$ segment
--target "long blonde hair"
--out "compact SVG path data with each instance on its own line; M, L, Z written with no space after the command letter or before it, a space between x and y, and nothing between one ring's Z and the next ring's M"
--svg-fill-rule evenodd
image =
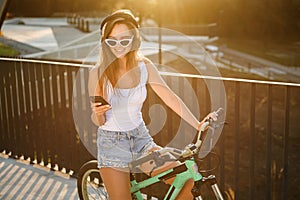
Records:
M98 82L100 91L103 95L103 88L104 84L106 85L109 81L114 89L118 80L116 76L119 65L118 63L118 59L112 52L109 47L105 44L104 40L109 36L112 30L116 24L125 24L128 28L133 34L134 36L131 50L125 55L127 60L126 65L127 65L127 69L131 69L137 66L139 58L138 55L138 49L140 45L140 37L137 24L137 21L132 20L136 20L132 13L128 10L118 10L107 17L101 25L101 29L102 34L101 39L102 46L100 54L101 54L101 61L98 74L99 80Z

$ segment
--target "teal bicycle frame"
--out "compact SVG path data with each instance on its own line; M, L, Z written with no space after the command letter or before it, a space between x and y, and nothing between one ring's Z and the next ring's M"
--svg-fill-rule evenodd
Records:
M130 191L133 197L138 200L143 200L143 196L148 194L147 187L159 182L164 182L170 178L174 178L173 182L167 190L167 194L161 194L164 196L156 195L165 200L174 200L178 195L187 181L192 178L195 183L192 192L195 199L202 199L200 188L202 184L206 183L210 184L211 187L217 200L224 200L223 196L217 184L216 176L210 175L207 177L202 176L198 170L198 167L195 159L199 152L205 133L206 127L210 126L213 130L216 126L214 125L213 120L210 118L203 123L197 135L196 143L188 144L183 150L170 147L165 147L161 149L154 151L149 154L132 161L128 165L133 178L131 180L131 187ZM79 197L84 200L97 199L108 199L108 195L97 166L97 161L91 161L84 164L81 168L79 172L77 184ZM143 180L135 179L137 177L133 177L139 173L143 173L143 163L151 164L155 163L154 167L149 174L159 167L164 166L165 162L170 162L178 161L182 162L179 165L164 171L154 176L147 176L147 178ZM220 108L216 113L221 112ZM144 194L140 191L144 191ZM150 196L152 196L150 191Z
M140 190L149 186L153 184L161 181L168 177L175 175L176 175L176 177L169 189L164 199L165 200L174 200L177 196L183 187L186 181L192 178L194 181L198 181L202 179L202 175L198 172L198 168L193 158L189 158L191 159L187 160L180 165L165 171L157 175L140 182L138 182L135 180L131 181L131 193L135 195L138 200L143 200L142 194ZM176 170L180 170L180 167L183 172L180 173Z
M136 196L137 200L143 200L142 194L140 190L158 182L163 181L170 178L175 177L173 182L165 195L164 200L173 200L177 197L187 180L193 179L195 183L199 181L205 182L207 179L211 184L212 189L217 199L224 200L217 184L214 176L207 177L209 178L204 177L199 173L197 165L194 159L194 155L198 153L204 138L204 132L207 126L212 124L213 120L209 118L201 126L197 136L198 136L195 144L189 144L182 150L169 147L166 147L136 160L128 164L131 170L134 169L142 164L147 162L151 160L158 160L166 153L170 153L179 156L179 158L172 161L178 160L183 161L180 165L173 168L167 170L157 175L150 177L145 180L138 182L135 180L131 180L131 193ZM222 111L221 107L216 113L216 114Z

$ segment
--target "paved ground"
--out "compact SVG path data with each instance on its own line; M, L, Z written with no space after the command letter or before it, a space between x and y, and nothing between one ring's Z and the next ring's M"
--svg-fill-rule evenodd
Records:
M82 36L82 32L78 30L72 26L68 24L65 18L16 18L15 19L11 19L5 21L1 30L5 38L8 38L35 48L41 49L39 50L44 51L48 51L56 49L60 46L62 42L66 42ZM57 30L62 30L62 31L57 33Z
M40 200L50 199L57 200L69 200L78 199L77 190L76 179L68 176L68 175L57 172L52 171L45 167L42 167L38 165L32 165L25 161L19 161L14 159L8 158L2 154L0 154L0 200Z

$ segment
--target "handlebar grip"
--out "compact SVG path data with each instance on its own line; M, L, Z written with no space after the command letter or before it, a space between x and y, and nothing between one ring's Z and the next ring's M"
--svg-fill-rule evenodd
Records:
M224 110L221 106L220 109L219 107L217 111L216 112L215 110L216 114L220 115L223 114Z
M209 122L210 123L214 121L216 121L218 116L223 114L224 113L224 109L220 107L221 108L217 108L219 109L211 113L214 113L216 115L216 119L215 119L211 117L207 118L205 121L205 122Z

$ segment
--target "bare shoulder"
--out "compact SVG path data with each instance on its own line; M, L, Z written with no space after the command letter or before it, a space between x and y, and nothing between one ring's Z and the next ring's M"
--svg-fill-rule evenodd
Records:
M148 74L148 83L150 83L152 87L153 86L157 85L157 83L164 84L164 82L161 76L160 75L158 70L156 66L150 59L146 58L143 60L146 66ZM156 84L153 84L154 83Z
M150 71L150 72L154 70L155 72L156 70L156 66L154 64L149 58L145 57L144 57L142 61L144 62L147 68L148 72Z
M146 65L153 65L153 63L149 58L145 57L143 57L142 60Z

